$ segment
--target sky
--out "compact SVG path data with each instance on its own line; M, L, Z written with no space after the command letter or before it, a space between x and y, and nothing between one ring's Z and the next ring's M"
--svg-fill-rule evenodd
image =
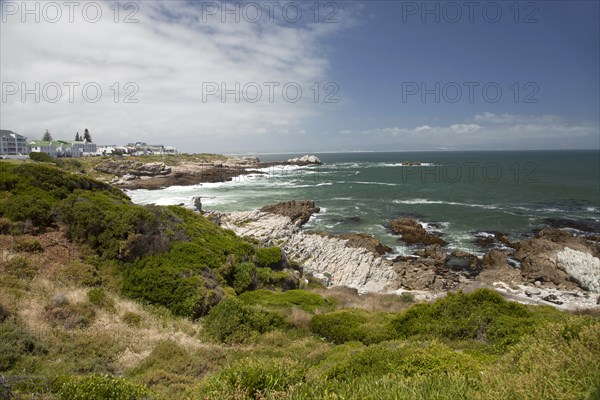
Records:
M48 129L55 139L72 139L87 128L97 144L121 144L137 141L175 146L182 152L248 153L287 152L457 150L600 149L600 13L598 1L319 1L92 1L0 1L0 127L39 140Z

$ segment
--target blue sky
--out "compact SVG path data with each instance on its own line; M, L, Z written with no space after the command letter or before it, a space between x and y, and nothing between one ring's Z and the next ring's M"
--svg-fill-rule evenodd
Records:
M34 14L23 15L20 2L2 1L0 39L2 95L0 126L35 138L48 129L57 137L69 138L89 127L97 143L118 144L134 141L170 144L189 152L301 152L367 150L382 151L454 149L556 149L600 147L599 114L600 10L597 1L477 2L470 11L466 2L343 1L318 3L319 18L316 22L314 2L277 2L269 9L268 3L144 1L115 13L114 2L81 2L70 23L64 7L61 19L44 1ZM84 85L99 87L103 94L92 102L80 92ZM31 94L23 96L22 88L35 91L38 83L40 99ZM297 22L291 22L299 5L304 12ZM98 6L103 12L94 23L90 17ZM76 85L71 100L65 82ZM297 102L290 102L299 87L303 93ZM263 7L260 18L255 17L255 3ZM61 86L62 96L54 95L54 86ZM287 84L289 88L287 99L281 89ZM136 23L123 23L129 14ZM80 10L88 3L88 17ZM337 22L323 22L328 14ZM327 93L337 102L325 102ZM421 97L423 87L431 92ZM222 88L231 90L223 96Z

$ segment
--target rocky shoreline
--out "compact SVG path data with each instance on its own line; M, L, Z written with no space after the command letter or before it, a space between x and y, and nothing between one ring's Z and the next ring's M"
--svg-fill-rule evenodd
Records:
M233 230L236 234L254 238L266 245L279 245L289 258L301 264L305 273L321 279L330 285L356 288L359 292L400 293L408 291L421 299L432 299L442 296L449 291L462 290L468 291L483 287L493 288L509 298L523 303L548 305L565 309L597 307L600 299L600 244L588 238L575 236L566 230L547 228L539 232L533 237L511 244L501 233L492 238L504 244L500 247L493 247L481 257L461 251L448 252L439 241L416 250L414 256L401 256L392 260L383 256L389 249L375 238L364 234L331 235L327 233L306 231L300 227L318 208L310 201L295 202L291 201L252 211L226 213L212 212L208 215L224 227ZM405 220L402 224L418 232L422 233L413 223Z
M227 157L226 159L209 162L183 162L169 167L163 162L145 162L124 158L108 160L94 167L96 171L116 176L110 183L118 188L130 190L140 189L155 190L171 186L189 186L204 183L227 182L238 176L252 174L264 174L263 169L278 165L306 166L323 164L316 156L306 155L298 158L293 158L286 161L270 162L261 162L257 157Z

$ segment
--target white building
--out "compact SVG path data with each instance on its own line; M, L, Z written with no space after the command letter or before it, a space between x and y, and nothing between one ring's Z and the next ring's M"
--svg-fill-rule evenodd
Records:
M0 155L25 155L29 153L27 143L27 139L26 137L13 132L9 130L0 130Z
M57 147L58 142L52 142L46 141L38 140L29 142L28 147L30 152L41 152L49 154L52 158L57 158L59 149Z

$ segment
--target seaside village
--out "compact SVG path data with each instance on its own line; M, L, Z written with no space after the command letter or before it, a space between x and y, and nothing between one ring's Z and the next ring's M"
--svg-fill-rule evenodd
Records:
M47 130L35 140L9 130L0 130L0 158L11 158L15 159L28 158L30 153L45 153L54 158L72 158L92 156L121 155L125 156L134 155L179 154L174 146L167 146L160 144L148 144L144 142L134 142L123 146L113 145L96 145L89 130L85 129L82 135L78 132L73 135L73 139L68 139L63 136L59 139L54 138L53 134Z

